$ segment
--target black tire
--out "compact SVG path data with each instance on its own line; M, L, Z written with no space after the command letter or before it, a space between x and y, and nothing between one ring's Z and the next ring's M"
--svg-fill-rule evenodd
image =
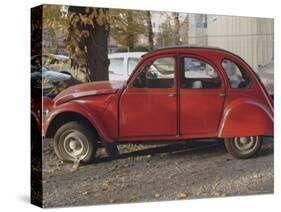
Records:
M72 162L78 160L82 162L87 163L91 162L94 158L97 148L97 137L95 133L91 128L84 124L76 121L72 121L65 124L60 127L55 134L54 141L54 146L55 152L58 158L66 162Z
M108 155L109 156L113 158L115 158L119 155L119 151L116 143L109 143L105 142L104 146L106 151Z
M240 159L245 159L253 157L260 149L262 144L262 136L248 136L250 137L245 137L229 138L225 139L224 142L226 148L229 153L234 157ZM242 143L242 141L244 142L246 143ZM241 145L245 145L244 147Z

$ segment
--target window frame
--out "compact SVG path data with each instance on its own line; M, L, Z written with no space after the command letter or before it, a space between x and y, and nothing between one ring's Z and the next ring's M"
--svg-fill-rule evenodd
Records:
M138 65L137 65L134 73L132 73L133 75L128 85L128 88L141 90L146 89L163 90L175 90L177 86L177 55L173 54L167 54L163 55L158 55L156 56L143 61L143 62L138 68ZM139 75L143 70L143 69L148 63L153 62L158 59L162 59L165 58L173 58L174 62L174 72L173 83L173 87L165 88L150 88L146 87L142 88L134 87L134 82Z
M217 66L209 60L204 57L202 57L195 55L189 55L182 54L184 55L179 55L179 87L180 89L189 90L220 90L225 89L224 77ZM189 58L198 60L207 64L213 68L217 75L217 79L218 77L220 81L220 87L216 88L188 88L182 87L182 83L184 76L185 78L184 70L183 65L184 67L184 58ZM207 78L202 78L205 79ZM214 77L213 79L215 79Z

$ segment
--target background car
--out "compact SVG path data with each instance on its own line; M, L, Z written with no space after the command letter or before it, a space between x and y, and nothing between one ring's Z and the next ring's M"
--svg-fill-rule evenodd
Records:
M274 95L274 66L273 62L270 63L264 66L260 67L259 68L257 73L259 76L265 87L267 91L270 95L272 98Z
M69 57L64 55L46 54L36 55L31 57L31 81L34 86L39 88L43 90L43 95L46 96L53 97L57 95L61 91L70 86L81 83L78 80L74 79L70 71Z
M139 61L142 56L143 55L147 53L145 52L126 52L124 53L113 53L108 55L109 61L110 59L109 72L109 80L127 80L128 78L131 74L134 68L135 68Z
M50 54L52 53L44 53L46 54L39 55L35 55L31 57L31 68L34 69L34 68L36 69L42 65L43 66L53 70L56 71L70 70L70 61L68 56L64 55Z

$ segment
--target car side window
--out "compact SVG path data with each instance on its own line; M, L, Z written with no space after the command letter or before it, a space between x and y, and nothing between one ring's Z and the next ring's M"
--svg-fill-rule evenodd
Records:
M135 79L133 83L133 87L136 88L173 88L174 86L175 64L175 58L171 57L162 57L164 58L159 58L147 63L144 66Z
M250 88L252 83L250 78L246 72L238 65L232 61L228 59L224 59L222 62L222 66L224 69L227 75L229 82L230 87L233 88Z
M209 64L201 60L189 57L185 57L181 59L181 88L194 89L217 89L221 87L221 80L216 70Z

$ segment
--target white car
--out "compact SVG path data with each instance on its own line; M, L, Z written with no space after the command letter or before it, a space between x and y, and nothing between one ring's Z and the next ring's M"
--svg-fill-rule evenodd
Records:
M108 55L109 61L110 59L109 72L109 80L127 80L134 69L138 63L142 55L146 54L146 52L123 52L121 53L112 53Z
M265 87L269 94L273 97L274 95L274 63L272 60L272 62L264 66L258 68L258 72L257 73L259 76Z

